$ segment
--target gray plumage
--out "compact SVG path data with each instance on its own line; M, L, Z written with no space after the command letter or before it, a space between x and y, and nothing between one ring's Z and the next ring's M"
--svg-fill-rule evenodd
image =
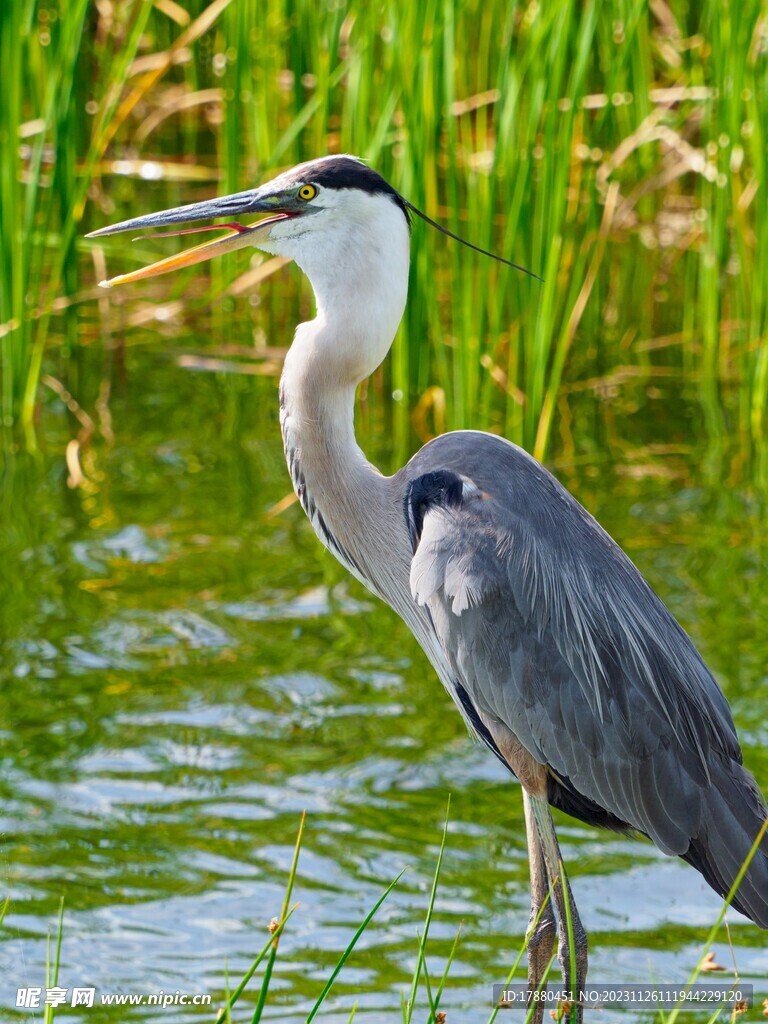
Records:
M768 812L751 774L745 770L728 703L693 644L629 559L584 508L536 460L505 440L472 431L443 435L420 451L395 480L401 489L424 474L445 470L471 483L456 501L436 502L425 511L409 577L415 600L426 606L454 674L484 717L508 727L537 761L549 766L552 801L568 810L572 790L595 807L570 810L585 821L627 826L650 837L664 853L682 856L694 864L721 895L726 895ZM768 927L768 840L763 841L733 904L763 927ZM618 820L599 822L600 809Z

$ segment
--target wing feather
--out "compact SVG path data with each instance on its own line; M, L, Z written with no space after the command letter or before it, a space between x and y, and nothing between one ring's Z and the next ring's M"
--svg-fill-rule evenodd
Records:
M492 436L463 432L432 441L406 468L411 479L427 465L433 474L437 465L469 482L459 500L423 507L423 525L410 570L413 600L429 608L445 657L483 719L505 726L531 754L583 798L650 837L664 852L686 856L694 838L703 834L712 799L723 817L721 790L713 798L712 771L720 776L741 765L741 753L726 699L685 633L622 551L559 483L520 449Z

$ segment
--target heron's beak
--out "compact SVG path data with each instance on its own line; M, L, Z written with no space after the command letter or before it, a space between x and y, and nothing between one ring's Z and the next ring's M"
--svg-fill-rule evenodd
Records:
M246 214L267 212L272 215L249 227L232 221L226 224L186 228L151 234L178 235L215 229L219 227L231 229L230 233L196 246L150 265L99 283L103 287L108 288L174 271L250 245L255 246L269 237L270 226L277 221L304 214L308 209L306 204L299 205L291 194L269 194L265 189L257 189L134 218L90 233L85 237L93 238L127 231L163 228L168 225Z

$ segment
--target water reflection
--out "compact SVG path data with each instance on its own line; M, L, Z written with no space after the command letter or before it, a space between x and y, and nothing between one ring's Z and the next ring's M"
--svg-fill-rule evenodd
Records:
M298 1022L354 930L392 876L408 868L339 983L327 1020L345 1020L356 998L361 1022L394 1019L413 964L449 792L452 823L428 966L438 974L461 922L464 931L445 1001L453 1023L485 1019L491 982L503 980L528 921L528 876L519 793L491 756L469 742L458 716L405 628L320 551L297 506L269 515L289 491L275 419L273 381L187 373L149 349L128 355L128 381L152 378L151 390L132 385L112 402L115 444L97 449L98 487L87 496L68 488L62 458L65 423L44 458L17 460L3 490L2 549L2 872L14 900L0 944L0 999L10 1005L20 984L44 984L45 940L62 894L67 898L60 984L97 986L101 991L212 991L220 1003L226 975L237 979L264 941L267 922L279 909L300 813L310 815L296 895L301 905L281 945L271 1017ZM697 451L645 459L663 473L627 472L625 455L592 439L557 471L627 549L693 636L731 699L750 763L764 786L768 783L764 705L768 587L762 507L755 495L702 472ZM594 832L561 817L560 836L592 943L592 978L632 981L686 976L720 904L694 871L645 845ZM768 962L763 935L734 916L733 941L741 977L766 986ZM211 1013L134 1011L70 1013L70 1020L202 1020ZM366 413L364 443L386 468L393 458L374 410Z

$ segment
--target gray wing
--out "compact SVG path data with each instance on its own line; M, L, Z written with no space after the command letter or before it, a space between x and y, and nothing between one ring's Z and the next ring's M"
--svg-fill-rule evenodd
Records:
M415 547L410 579L414 601L427 606L446 657L474 706L489 720L503 724L533 756L574 791L649 837L666 853L687 855L692 837L703 834L711 808L712 774L731 776L741 763L741 754L727 701L688 637L629 560L599 525L538 462L505 440L471 431L443 436L424 448L403 471L412 485L429 472L444 470L462 479L461 493L423 500L410 522ZM749 825L762 804L753 781Z

